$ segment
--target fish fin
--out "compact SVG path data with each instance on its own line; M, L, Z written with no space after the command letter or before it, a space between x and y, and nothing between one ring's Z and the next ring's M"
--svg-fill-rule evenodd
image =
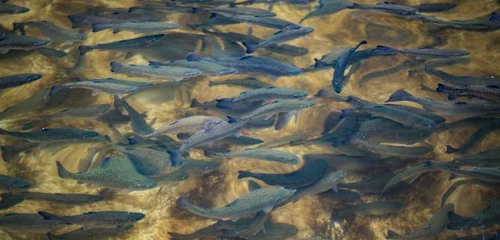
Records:
M331 66L331 64L329 64L319 59L314 58L316 59L314 59L315 62L314 66L315 68L319 68L324 67Z
M120 70L123 66L121 63L116 62L112 62L110 63L111 71L112 72L119 72Z
M53 86L52 86L48 95L49 97L52 96L58 91L64 87L61 85L55 85Z
M270 213L273 209L273 206L270 206L265 208L262 210L266 213Z
M168 150L167 149L167 153L170 155L170 159L172 167L177 167L182 165L182 162L181 157L178 151Z
M106 29L106 24L100 23L95 23L93 24L92 25L92 32L98 32Z
M94 48L91 46L81 45L79 48L80 54L81 56L86 54L88 52L92 50Z
M262 188L259 184L254 181L250 180L248 182L248 187L250 191L254 191Z
M117 34L118 33L122 31L118 29L113 29L112 32L113 34Z
M242 43L246 48L246 53L249 54L254 53L258 48L258 44L253 44L246 42L242 42Z
M190 107L192 108L195 107L202 107L202 105L198 100L194 99L192 99Z
M499 22L500 20L500 14L495 12L493 12L490 17L489 20L489 21L494 22Z
M389 97L389 99L385 102L403 101L405 101L410 99L414 96L404 90L399 90L395 92Z
M291 112L287 112L289 113L279 113L278 115L278 119L274 127L276 131L277 130L280 130L286 127L293 116L293 113Z
M387 234L387 236L388 234L387 239L398 239L402 236L401 235L391 230L388 230Z
M70 172L62 165L62 163L58 161L57 161L56 160L56 164L58 172L59 177L64 179L65 178L69 178L74 174Z
M135 137L129 138L127 139L130 145L134 145L139 143L145 140L144 139L144 138L140 136Z
M226 116L228 119L228 123L237 123L238 122L238 118L230 116Z
M436 87L436 92L443 92L447 90L451 90L451 89L450 87L443 84L439 83L437 89Z
M226 109L230 109L234 103L232 98L219 98L221 99L216 99L216 106L217 108Z
M44 211L38 211L38 214L44 218L46 220L56 220L60 219L60 217L54 214L49 213Z
M191 52L186 55L186 60L189 61L199 61L203 59L203 57L194 53Z
M449 145L447 145L446 148L446 153L450 154L451 153L455 153L457 152L461 150L459 148L455 148Z

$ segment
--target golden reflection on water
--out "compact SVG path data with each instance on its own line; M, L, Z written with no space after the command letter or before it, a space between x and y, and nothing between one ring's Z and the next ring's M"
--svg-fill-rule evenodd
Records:
M335 49L354 45L364 39L373 47L380 44L395 47L413 48L432 44L437 36L447 40L443 48L469 50L470 63L454 65L442 70L457 75L498 76L500 53L500 32L472 32L453 30L445 31L438 36L429 35L420 21L405 20L389 14L359 10L344 10L334 14L306 20L301 25L316 28L312 35L288 42L293 45L307 47L309 54L293 58L262 51L258 53L303 67L311 65L314 60ZM237 180L237 171L250 170L257 172L288 172L300 168L276 163L265 163L254 161L243 162L237 161L222 161L218 170L203 177L190 178L183 182L164 184L151 190L132 192L113 192L112 200L80 206L64 206L38 201L27 201L1 212L35 212L40 210L69 215L102 210L124 210L146 213L146 218L136 224L133 230L121 235L121 239L168 239L168 232L189 233L215 223L175 208L175 199L181 194L201 206L221 206L248 192L246 180ZM406 202L402 209L389 217L356 217L352 222L336 224L330 220L330 213L339 206L325 198L311 196L273 211L270 218L274 222L294 224L300 231L291 239L306 239L316 237L328 239L385 239L387 229L402 233L412 231L427 221L440 206L441 197L449 185L448 174L434 172L414 183L415 190L398 196ZM66 70L74 66L78 54L75 45L72 49L68 47L68 58L52 59L39 54L32 54L22 57L0 58L0 75L32 72L44 74L41 80L15 88L5 90L0 93L0 111L12 106L57 83L68 82L75 76L86 78L104 78L109 77L140 80L110 73L109 61L124 61L125 53L93 51L85 55L84 66L69 74ZM88 148L103 146L98 143L61 144L51 144L20 155L15 162L0 164L0 172L25 178L34 183L32 191L66 193L98 193L100 189L92 186L82 185L72 180L58 178L55 163L58 159L71 171L76 171L85 159ZM153 129L197 111L190 108L191 98L203 102L239 94L244 88L223 86L208 87L207 78L200 78L181 84L160 84L129 97L128 101L139 113L147 111L147 122L154 122ZM352 76L343 93L376 102L384 102L392 92L404 88L415 94L445 100L445 96L420 90L420 84L436 86L437 78L424 73L408 76L407 68L360 85L358 80L366 74L396 66L409 58L398 55L366 60ZM136 5L137 1L79 1L49 0L31 1L13 0L9 2L31 8L30 13L0 16L0 24L5 28L11 28L12 23L35 20L46 20L70 28L67 15L82 12L89 7L127 8ZM292 123L283 130L244 130L243 135L260 138L267 142L293 136L317 136L321 133L324 120L329 113L350 106L344 103L319 100L316 107L302 111L296 124ZM320 88L330 88L333 70L323 70L290 77L273 79L257 76L261 80L283 87L293 87L307 91L313 96ZM467 185L459 188L450 198L457 213L467 215L482 209L495 194L488 189L474 185ZM464 20L486 15L499 8L495 0L459 1L458 7L444 13L431 14L444 19ZM432 135L426 141L436 146L433 155L436 161L450 160L454 157L444 153L447 144L459 145L475 131L475 127L467 127ZM94 120L56 119L41 127L72 127L95 131L114 136L106 124ZM103 94L91 97L89 92L76 90L64 100L64 107L81 105L83 101L93 104L113 104L113 97ZM277 4L273 9L277 16L296 23L318 3L313 3L307 6ZM93 33L81 44L90 45L140 36L129 32L113 34L109 31ZM331 148L315 145L301 146L283 146L278 149L294 152L298 155L333 152ZM17 119L36 119L43 112L31 111L0 121L0 128L19 130ZM475 150L484 150L498 145L499 132L490 134ZM127 59L127 63L144 64L151 60L146 51ZM169 21L185 25L197 17L177 14L169 17ZM241 24L219 27L221 31L248 32L248 25ZM275 31L253 26L254 35L264 38ZM345 179L350 182L368 178L371 174L361 175L352 174ZM13 145L17 140L11 137L1 137L0 145ZM427 2L454 2L445 0L437 1L393 1L411 5ZM122 133L132 133L131 125L117 125L117 129ZM445 230L438 239L446 239L459 233ZM201 150L191 150L191 157L203 158ZM0 231L0 239L16 239L12 236ZM377 201L378 197L362 197L362 202ZM170 32L194 33L188 27ZM360 0L359 3L374 4L377 0ZM234 76L210 78L214 81L235 77ZM253 7L267 9L266 5L256 3ZM57 110L46 108L44 115ZM43 236L30 236L30 239L44 239ZM460 232L470 234L480 232L469 230ZM198 41L195 50L199 51L202 42Z

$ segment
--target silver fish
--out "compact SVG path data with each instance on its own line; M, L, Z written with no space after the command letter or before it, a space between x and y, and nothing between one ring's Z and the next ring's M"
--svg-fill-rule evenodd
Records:
M98 80L92 80L88 81L80 81L55 85L51 89L49 96L53 95L58 91L65 88L83 88L92 90L94 95L98 92L102 92L114 95L122 96L125 94L137 92L139 88L135 86L124 85L106 81Z
M239 151L235 151L226 153L214 153L210 155L214 157L229 158L233 158L254 159L259 159L269 161L281 162L286 164L295 165L299 163L299 158L295 154L278 150L261 148L256 148L252 149L248 149Z
M14 28L19 25L22 29L25 26L32 26L40 29L41 33L45 36L56 42L66 43L70 43L74 41L82 41L87 39L86 34L77 32L73 30L67 29L59 26L53 23L46 21L28 21L30 22L18 23L14 23Z
M208 129L225 121L222 119L210 116L192 116L182 119L176 120L164 126L157 129L153 132L149 134L142 136L143 139L152 138L169 133L188 132L195 132L202 129Z
M261 117L267 117L272 116L277 113L281 113L283 112L294 115L298 111L302 109L311 107L316 105L316 103L312 101L287 100L280 100L263 106L247 114L242 116L238 119L228 116L230 123L243 121L244 122L248 122Z
M42 76L41 74L14 74L16 75L12 75L1 77L0 78L0 89L5 89L20 86L37 80L43 77Z
M44 234L53 230L61 228L67 226L66 222L55 220L46 220L41 216L37 214L23 213L11 213L0 217L0 229L6 230L6 231L26 234L27 233Z
M271 86L264 88L256 89L240 93L241 94L237 96L232 98L225 98L217 99L218 105L220 107L227 108L231 108L235 104L240 102L249 101L255 101L262 100L269 101L281 99L299 99L304 98L308 96L308 92L300 90L293 88L284 88Z
M302 197L315 195L320 193L325 192L331 189L336 193L339 191L337 185L337 184L343 180L347 173L343 170L339 170L332 173L329 173L312 185L302 189L299 189L289 201L293 202L298 200L302 198Z
M88 228L96 227L99 228L115 228L121 226L129 225L143 219L145 215L141 213L114 211L88 212L80 215L66 216L60 216L47 212L39 211L38 214L47 220L54 220L64 222L68 224L82 225Z
M123 40L119 41L106 43L102 44L98 44L93 46L87 46L83 45L79 47L80 55L83 55L90 51L95 49L107 51L135 51L146 48L150 47L156 43L164 37L165 37L165 34L160 34L156 35L146 36L136 38Z
M115 73L119 73L124 74L130 77L147 77L151 79L166 79L170 80L179 81L189 79L201 75L201 70L196 69L181 67L157 66L140 65L120 63L116 62L111 62L111 71Z
M0 33L0 54L2 54L6 53L10 50L29 50L46 47L47 46L51 43L51 41L25 36L21 36L6 34L1 35Z
M247 48L246 53L250 54L256 51L260 48L264 48L267 47L272 44L281 44L284 42L291 40L308 35L314 31L314 28L308 27L302 27L298 29L282 30L275 33L270 37L269 37L262 41L257 44L247 43L249 42L243 42L242 44Z
M132 22L110 23L98 23L100 22L92 24L92 32L98 32L107 29L111 29L114 34L118 33L121 31L130 31L136 33L144 33L164 31L166 30L180 28L183 26L177 23L161 22Z
M165 66L182 67L187 68L196 69L200 70L202 75L211 76L221 76L238 73L237 69L220 65L214 63L206 62L193 61L181 60L172 60L170 61L160 62L156 62L150 61L149 64L151 66Z
M212 13L211 17L215 17L218 13L224 14L237 15L248 15L254 17L275 17L276 15L275 13L265 10L256 8L242 7L228 7L224 8L220 7L222 8L205 8L207 9L194 8L193 11L196 12L203 10L206 10Z
M224 13L217 14L226 19L227 19L239 22L243 22L269 28L278 29L297 29L301 27L300 25L281 19L277 18L265 18L257 17L246 15L235 15Z

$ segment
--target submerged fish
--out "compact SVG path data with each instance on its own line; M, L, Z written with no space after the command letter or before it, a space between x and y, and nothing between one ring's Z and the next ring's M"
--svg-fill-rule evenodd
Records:
M424 70L428 73L436 76L448 83L455 85L461 86L476 85L484 85L488 86L492 85L492 86L500 84L500 78L491 77L487 77L463 76L458 76L450 74L428 66L427 64Z
M314 31L314 28L308 27L302 27L297 29L283 30L277 32L273 35L258 43L259 44L254 44L246 42L243 42L243 45L247 48L246 53L250 54L251 53L255 52L259 48L264 48L272 44L280 44L284 42L308 35Z
M359 137L353 137L350 141L351 145L359 149L383 156L392 156L407 157L411 157L420 156L432 152L435 147L430 145L425 145L412 147L398 146L394 146L369 142L358 138Z
M56 162L58 170L59 177L73 179L84 183L88 183L106 186L111 188L128 189L137 190L148 189L156 187L156 182L139 174L130 160L125 157L109 157L103 160L101 166L82 173L72 173L66 170L62 164L58 161Z
M162 19L154 14L143 14L145 13L140 11L134 12L121 12L114 9L107 11L109 9L103 9L103 12L94 12L91 10L81 14L73 14L68 16L73 28L91 27L95 23L109 23L132 22L144 22L159 21Z
M230 123L239 122L250 122L261 117L270 118L268 117L272 116L277 113L285 113L291 116L287 116L284 118L289 119L294 115L296 116L299 110L315 106L317 104L312 101L290 100L279 100L263 106L245 115L241 116L237 119L233 117L228 116Z
M170 162L170 155L166 152L158 150L147 148L136 148L116 146L115 148L120 152L126 155L132 162L139 173L145 176L153 176L160 175L170 170L171 167Z
M496 183L496 184L500 183L500 170L499 168L489 167L473 167L469 169L465 170L462 170L454 167L450 167L445 165L446 166L439 166L440 170L446 171L459 176L469 178L476 179L490 183Z
M261 148L256 148L252 149L248 149L239 151L234 151L226 153L211 153L209 157L229 158L254 159L259 159L268 161L272 161L279 162L287 164L295 165L299 163L299 158L295 154L278 150Z
M251 89L255 89L264 88L272 86L272 85L261 81L255 78L245 78L241 79L232 79L226 80L219 82L209 81L209 87L217 86L220 85L239 86Z
M25 7L19 6L16 5L3 2L1 3L0 4L0 15L5 14L18 14L25 13L30 11L30 9Z
M260 101L258 100L270 101L282 99L299 99L304 98L308 96L308 92L300 90L293 88L284 88L271 86L269 87L263 88L246 91L235 97L229 98L222 98L217 100L219 106L225 108L231 108L233 104L240 102L249 101Z
M95 240L100 239L107 239L115 237L119 234L126 231L132 229L133 225L124 225L126 226L121 226L114 228L93 228L89 229L84 227L69 232L63 233L65 234L56 235L50 232L46 236L51 240L64 240L87 239L91 239Z
M315 17L319 17L336 13L347 8L347 7L352 5L352 3L348 0L319 0L319 5L315 6L315 9L304 16L299 22L300 23L301 23L307 19Z
M4 35L0 35L0 54L2 54L6 53L10 50L31 50L48 46L51 42L49 40L45 40L26 36L22 36L6 34L2 34Z
M445 84L439 84L435 91L439 92L448 93L448 100L454 100L458 97L463 96L477 96L475 97L491 100L497 103L500 103L500 82L498 82L498 85L472 85L456 87L444 85Z
M294 236L298 233L298 230L296 226L288 224L280 223L272 223L268 221L264 226L265 231L260 231L257 235L248 237L249 240L270 240L283 239L287 239Z
M379 201L381 202L360 203L362 204L353 205L345 207L342 209L334 209L331 216L332 220L337 221L342 220L349 216L354 214L358 214L364 216L384 216L389 215L397 211L403 207L403 202L395 201Z
M47 220L54 220L67 223L68 224L82 225L88 228L96 227L97 228L114 228L129 225L134 223L144 218L146 216L141 213L114 211L88 212L80 215L64 216L60 216L50 213L41 211L37 213L41 216Z
M273 207L282 203L289 199L296 191L284 188L263 188L252 191L245 195L235 200L223 207L215 208L212 209L199 207L192 204L184 197L179 197L176 203L178 207L199 216L216 219L229 218L233 220L239 220L242 216L260 211L268 213L273 209Z
M301 27L301 26L292 22L285 20L277 18L267 18L257 17L246 15L235 15L224 13L219 13L218 16L234 21L247 23L269 28L278 29L297 29Z
M270 11L265 10L256 8L240 7L222 7L218 8L204 8L206 9L198 8L194 8L193 11L196 12L203 10L206 10L212 13L211 17L215 17L218 13L224 14L237 15L247 15L255 17L264 17L262 18L274 17L277 15L276 14Z
M24 180L23 179L5 175L1 174L0 175L0 188L4 190L19 190L29 188L31 187L31 184Z
M355 47L351 48L345 52L341 55L339 57L336 64L334 69L335 69L333 78L331 82L334 89L336 93L340 93L342 90L342 88L345 84L344 79L345 81L344 73L347 66L350 58L357 49L362 45L367 44L367 41L362 40L364 41L359 42Z
M38 131L32 132L13 132L0 129L0 134L21 138L31 141L37 142L56 141L71 141L88 140L101 141L105 139L103 136L96 132L77 129L65 128L60 128L48 129L44 128Z
M52 87L49 96L53 95L58 91L65 88L83 88L92 90L94 95L98 92L102 92L114 95L122 96L125 94L137 92L139 88L135 86L124 85L106 81L107 80L91 80L87 81L83 80L85 81L80 81L74 82L55 85Z
M23 213L10 213L0 217L0 229L2 229L11 232L22 233L26 234L27 233L44 234L51 231L67 226L66 222L55 220L46 220L41 216L37 214Z
M447 204L442 206L438 211L434 213L432 217L418 229L412 232L400 235L390 230L388 231L388 235L387 239L428 239L436 236L445 228L449 221L448 218L448 213L453 212L454 210L454 204Z
M391 3L387 3L383 2L385 3L378 3L374 5L364 5L356 3L354 3L346 8L355 9L362 9L373 10L382 11L399 15L407 16L410 15L414 15L418 14L418 9L412 7L401 5Z
M221 76L238 73L237 69L220 65L214 63L206 62L195 61L179 60L172 60L170 61L160 62L156 62L150 61L149 64L151 66L164 66L181 67L195 69L200 70L202 75L215 76Z
M449 222L447 228L451 230L463 230L474 227L480 227L486 229L491 227L500 223L500 201L495 201L488 206L470 217L465 217L457 214L452 211L448 213L447 218L448 216Z
M111 72L124 74L130 77L145 77L153 79L167 79L177 81L185 80L201 75L201 71L193 68L177 67L150 65L142 65L128 64L115 62L111 62L110 66L111 68Z
M356 134L359 138L375 143L395 143L406 144L411 145L420 142L425 139L433 133L435 129L423 128L412 128L391 120L383 118L378 118L362 122Z
M269 185L280 186L292 189L297 189L309 186L313 184L320 179L321 179L326 171L327 162L322 159L313 159L306 161L302 167L296 171L290 173L280 174L274 174L256 173L245 171L238 171L238 179L244 178L251 177L262 180Z
M394 176L394 174L390 173L391 174L387 174L358 182L348 183L339 183L338 186L340 188L344 188L356 190L362 193L371 194L379 194L383 193L384 189L387 184Z
M461 156L456 157L455 160L476 166L492 166L494 167L499 166L500 168L500 164L498 156L500 156L500 148L495 148L497 149L492 149L473 154L469 154Z
M381 52L394 52L414 56L418 58L428 59L439 58L455 58L465 56L470 54L470 52L464 50L444 49L425 48L413 49L396 49L385 46L378 45L376 49Z
M59 26L53 23L46 21L27 21L29 22L18 23L14 23L14 27L15 29L19 27L23 28L26 26L31 26L35 27L39 29L43 35L51 39L52 41L64 43L70 43L74 41L82 41L87 39L86 34L77 32L73 30L67 29Z
M231 221L232 220L226 221L218 221L216 225L218 229L222 232L221 237L224 238L242 238L246 239L249 237L254 236L263 230L265 233L264 225L268 217L268 213L264 211L259 211L253 219L241 219L235 222Z
M104 199L101 195L78 194L62 194L58 193L52 194L54 193L32 192L21 192L19 193L1 193L2 200L10 198L17 198L15 197L22 198L28 200L41 200L53 202L66 204L77 205L98 202Z
M1 77L0 78L0 89L4 89L11 88L23 85L37 80L43 77L42 76L41 74L14 74L16 75L12 75Z
M145 120L146 113L142 113L142 114L138 113L126 100L122 99L118 99L118 100L122 105L127 112L131 122L132 128L137 134L142 134L140 135L149 134L153 132L153 130L151 127Z
M243 74L246 73L255 73L266 74L274 76L291 76L301 74L302 70L293 65L281 62L270 58L257 56L247 56L235 58L227 58L205 57L191 53L186 56L187 61L198 61L209 62L237 69L239 73Z
M123 40L90 46L83 45L79 47L80 55L83 55L90 51L95 49L107 51L135 51L146 48L150 47L156 43L164 37L165 37L165 34L154 35L146 36L130 39Z
M484 120L489 120L480 125L480 127L473 133L471 137L464 142L460 147L456 148L449 145L446 146L446 153L464 153L468 151L475 146L482 142L486 137L490 135L490 133L494 132L499 129L500 129L500 119L496 118L491 119L487 118L484 118Z
M310 186L303 188L298 190L290 200L290 201L294 201L298 200L303 197L315 195L320 193L325 192L331 189L336 193L339 191L337 184L343 180L346 175L346 172L342 170L339 170L328 174L324 176L315 183Z
M109 23L98 23L100 22L92 24L92 32L98 32L107 29L111 29L114 34L118 33L121 31L130 31L136 33L144 33L164 31L166 30L180 28L183 26L177 23L161 22L131 22Z

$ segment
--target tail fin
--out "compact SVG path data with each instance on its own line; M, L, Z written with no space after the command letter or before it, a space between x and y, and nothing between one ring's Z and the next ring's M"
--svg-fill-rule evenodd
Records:
M409 100L414 96L404 90L399 90L395 92L389 97L389 99L385 102L403 101Z
M399 239L401 237L400 234L397 233L393 231L389 230L388 229L387 236L388 234L387 239Z
M72 28L78 28L86 26L85 21L87 18L88 17L84 14L78 14L76 15L69 15L68 17L72 24Z
M216 103L216 107L223 109L230 109L232 107L233 103L233 99L231 98L222 98L220 99L216 99L217 105Z
M54 214L48 213L49 212L39 211L38 214L44 218L46 220L60 220L60 217Z
M107 24L101 23L96 23L92 24L92 32L98 32L106 29L107 28Z
M0 210L7 209L20 203L24 201L24 198L21 196L17 196L10 193L2 193L1 195L2 199L0 205Z
M180 153L177 151L171 150L167 150L167 152L170 156L170 159L172 167L177 167L182 165L182 162Z
M88 52L92 50L93 48L91 46L87 46L83 45L79 47L80 54L81 56L86 54Z
M367 41L365 40L363 40L359 42L353 49L353 51L357 50L361 45L363 45L367 44Z
M500 15L499 13L493 12L490 17L489 20L489 21L496 22L500 22Z
M226 116L228 119L228 123L237 123L238 121L238 119L234 117L230 116Z
M251 172L245 171L238 171L238 177L236 178L240 179L250 177L252 177L256 175Z
M315 61L314 67L316 68L320 68L325 67L332 66L332 64L328 64L328 63L321 61L323 60L317 59L315 57L314 61Z
M50 91L48 97L49 95L49 97L54 95L57 91L61 90L64 87L61 85L55 85L51 87Z
M59 177L64 179L65 178L70 178L73 174L66 169L59 161L56 161L57 168Z
M247 48L246 53L249 54L254 53L259 48L258 44L253 44L246 42L242 42L243 45Z
M453 212L449 212L448 215L449 222L447 226L448 229L453 230L458 230L465 229L470 221L470 219L457 214Z

